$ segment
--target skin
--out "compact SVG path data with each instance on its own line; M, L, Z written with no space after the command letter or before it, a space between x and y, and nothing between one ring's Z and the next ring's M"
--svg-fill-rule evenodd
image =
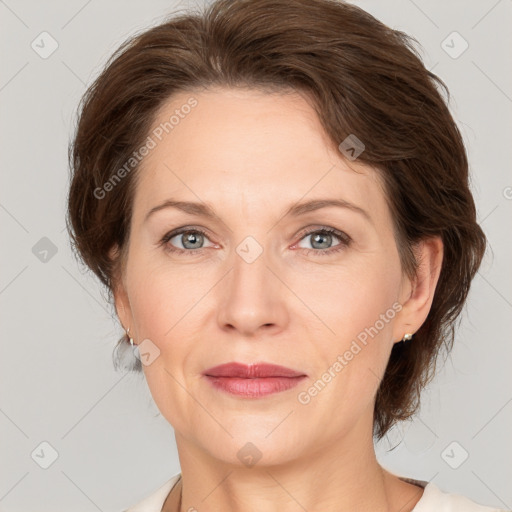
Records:
M392 228L393 222L377 171L357 161L348 161L326 136L307 98L299 93L269 93L251 89L214 89L177 93L161 108L154 127L165 121L192 96L199 102L146 157L138 175L127 256L122 276L113 294L122 327L129 328L136 344L148 339L161 353L143 370L156 405L175 430L183 483L181 510L216 511L347 511L364 510L405 512L412 509L424 491L383 469L376 460L372 434L373 408L376 393L394 343L419 329L430 309L442 262L442 242L438 237L427 240L417 248L420 266L415 280L408 279L402 271ZM203 370L229 361L275 363L303 372L308 378L293 389L258 399L239 398L213 389L202 375ZM402 308L307 405L298 402L298 393L309 389L350 346L354 338L398 302ZM329 207L296 217L284 214L290 205L315 198L342 198L366 210L371 220L348 208ZM170 198L210 204L219 219L191 215L170 207L145 218L149 210ZM171 252L159 243L165 234L183 226L203 229L208 235L198 241L178 235L165 245L178 249L203 248L198 254ZM325 252L343 242L336 237L315 243L315 231L328 226L349 235L353 241L336 253ZM249 264L235 250L250 235L264 251ZM250 468L239 459L236 453L249 442L256 446L262 457ZM163 510L177 510L170 496ZM119 255L115 246L110 256Z

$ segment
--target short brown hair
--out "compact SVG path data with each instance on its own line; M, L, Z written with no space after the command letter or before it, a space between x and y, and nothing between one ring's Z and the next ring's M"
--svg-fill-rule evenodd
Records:
M414 38L390 28L357 6L334 0L217 0L200 12L176 13L164 22L127 40L112 56L104 70L82 97L76 133L70 147L71 180L67 222L74 249L111 293L120 269L122 257L112 261L107 253L116 244L123 250L128 244L135 178L139 165L115 185L115 192L98 199L98 191L130 158L146 139L160 106L174 93L213 86L306 91L330 140L337 146L353 133L366 146L357 161L373 166L384 180L388 204L393 215L396 241L404 273L413 278L417 265L413 251L414 244L425 237L441 236L444 246L444 259L429 316L415 335L414 343L395 343L375 400L374 435L380 440L395 422L411 417L419 407L420 392L434 375L436 358L442 347L450 351L453 345L454 326L466 300L472 280L479 267L486 248L486 237L476 221L476 208L469 187L468 162L463 140L447 106L450 96L445 83L424 67ZM438 87L445 91L448 101L443 100Z

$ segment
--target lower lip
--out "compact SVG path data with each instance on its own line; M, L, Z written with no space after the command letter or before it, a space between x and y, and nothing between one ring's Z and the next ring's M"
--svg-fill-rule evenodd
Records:
M307 376L293 377L279 377L257 378L214 377L210 376L206 376L207 379L214 388L227 392L231 394L248 398L259 398L290 389L299 384Z

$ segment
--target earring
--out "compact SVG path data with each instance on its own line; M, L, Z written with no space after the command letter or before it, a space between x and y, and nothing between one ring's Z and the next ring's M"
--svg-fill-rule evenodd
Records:
M128 327L128 331L127 329L126 334L129 339L129 341L132 347L133 347L134 344L133 339L130 335L129 332L130 329Z
M410 341L412 339L413 335L414 334L408 333L406 333L403 338L402 341L403 342Z

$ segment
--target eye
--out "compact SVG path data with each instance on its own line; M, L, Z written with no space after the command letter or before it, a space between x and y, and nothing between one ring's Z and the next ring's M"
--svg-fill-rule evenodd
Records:
M306 255L328 255L342 250L350 245L351 239L347 234L332 228L320 228L322 229L311 230L304 235L301 239L301 241L310 237L311 241L310 243L313 247L313 249L306 248ZM338 239L339 243L332 246L333 239ZM298 246L302 247L299 242Z
M320 229L311 230L302 235L301 240L296 246L305 249L307 255L328 255L340 251L349 246L352 240L347 234L332 228L325 227ZM206 232L198 228L194 228L184 227L168 233L162 238L159 244L165 247L169 252L195 254L201 252L204 248L204 239L208 240ZM304 248L299 244L310 236L313 249ZM332 246L333 239L338 239L338 243ZM182 246L176 247L175 243Z
M165 235L160 242L160 244L166 246L166 249L172 252L185 253L185 252L194 254L201 251L204 247L201 246L207 238L207 234L203 230L186 228L181 228ZM176 238L175 244L181 244L181 247L175 247L171 242Z

